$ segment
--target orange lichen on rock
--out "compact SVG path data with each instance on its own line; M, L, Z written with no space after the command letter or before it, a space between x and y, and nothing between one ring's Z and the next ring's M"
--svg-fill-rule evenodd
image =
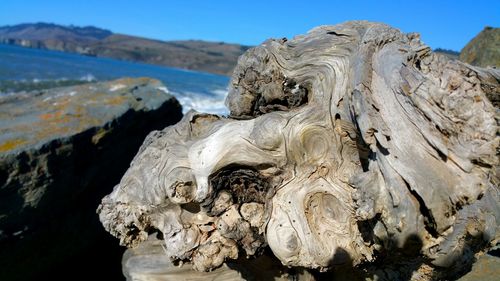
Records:
M35 95L31 94L22 94L4 97L0 97L0 119L4 120L0 125L0 152L10 152L13 148L18 149L48 142L54 139L65 138L89 130L96 130L96 134L92 141L97 144L101 142L106 133L98 130L131 110L137 111L150 110L156 110L155 106L151 107L147 104L138 101L148 99L150 104L160 104L165 102L168 98L163 91L157 89L163 85L158 81L147 78L126 78L113 81L84 85L43 90ZM24 141L13 141L18 138Z
M0 144L0 152L4 152L15 149L17 147L27 142L26 140L17 138L19 139L14 139L8 140Z
M105 104L111 106L117 106L122 105L127 101L127 97L122 95L120 96L113 96L109 98L104 101Z
M61 118L63 112L59 110L60 111L58 111L51 113L47 113L41 114L39 115L39 119L46 121L53 121L53 120Z

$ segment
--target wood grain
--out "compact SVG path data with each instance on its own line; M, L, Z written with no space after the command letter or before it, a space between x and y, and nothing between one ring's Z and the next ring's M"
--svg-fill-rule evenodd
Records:
M240 59L232 77L230 93L226 101L231 113L229 118L191 112L177 125L150 134L119 185L102 202L99 212L103 225L125 245L133 246L146 239L151 231L161 231L165 242L167 255L175 259L190 261L197 270L209 270L221 266L225 259L257 255L268 245L283 265L328 270L344 264L361 265L377 261L386 253L410 246L410 252L425 259L426 267L446 267L472 261L472 255L487 248L498 241L500 212L498 182L498 112L485 95L485 84L491 92L499 92L499 70L473 67L434 53L419 40L418 34L405 34L387 25L362 21L354 21L334 26L321 26L290 40L269 40L245 53ZM411 260L413 256L404 255L400 258Z

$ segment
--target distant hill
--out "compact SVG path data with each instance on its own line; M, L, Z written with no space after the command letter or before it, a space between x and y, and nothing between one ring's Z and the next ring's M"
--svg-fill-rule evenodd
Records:
M47 23L38 23L34 24L21 24L13 26L6 26L0 27L0 37L5 38L32 40L48 40L50 39L76 41L93 41L103 39L113 34L111 31L91 26L82 27L72 26L64 26Z
M474 65L485 67L490 66L500 67L500 28L486 27L461 50L460 56L460 60L467 63Z
M209 42L198 40L176 41L162 41L121 34L116 34L111 31L91 26L82 27L72 26L64 26L47 23L34 23L0 27L0 43L20 45L25 47L46 49L77 53L91 56L104 57L141 62L228 75L232 72L239 56L249 48L248 46L218 42Z
M456 51L448 49L438 48L434 50L435 53L439 53L445 55L450 58L453 59L458 59L460 53Z

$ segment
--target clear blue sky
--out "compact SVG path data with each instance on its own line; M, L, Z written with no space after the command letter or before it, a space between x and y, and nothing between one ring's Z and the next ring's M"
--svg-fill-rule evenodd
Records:
M181 0L175 1L124 0L120 1L92 0L39 1L31 0L0 0L0 25L9 25L31 22L49 22L67 25L91 25L109 29L115 32L141 36L163 40L188 39L198 39L256 45L268 38L290 37L306 32L316 25L335 24L349 20L360 19L385 22L406 32L420 32L424 42L434 48L441 47L459 51L463 46L487 25L500 28L500 0L446 1L435 0L395 1L378 0L368 1L347 0L339 1L292 1L252 0L212 1L208 0L198 1Z

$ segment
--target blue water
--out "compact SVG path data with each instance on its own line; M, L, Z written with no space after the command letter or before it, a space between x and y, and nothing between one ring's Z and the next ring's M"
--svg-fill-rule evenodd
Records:
M117 60L105 58L99 58L46 50L32 49L9 45L0 44L0 81L22 81L67 80L95 80L99 81L110 80L123 77L148 77L155 78L163 82L172 94L178 98L183 107L184 112L192 108L204 112L226 114L227 110L223 102L227 93L229 78L225 76L158 66Z

